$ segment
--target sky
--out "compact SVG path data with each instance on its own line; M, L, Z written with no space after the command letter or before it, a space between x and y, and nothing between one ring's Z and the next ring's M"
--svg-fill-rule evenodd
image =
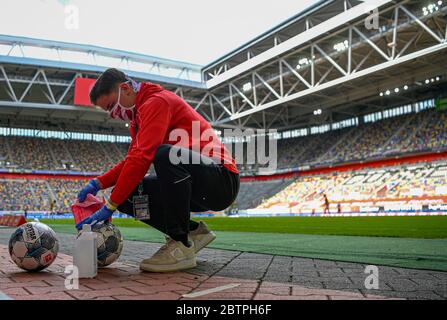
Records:
M93 45L139 53L196 64L205 65L213 61L294 15L318 1L312 0L157 0L28 0L0 0L0 34L12 35Z

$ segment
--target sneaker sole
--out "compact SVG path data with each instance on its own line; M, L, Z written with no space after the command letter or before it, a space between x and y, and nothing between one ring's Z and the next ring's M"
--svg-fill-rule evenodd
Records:
M195 253L197 253L205 247L214 240L216 239L216 237L215 233L211 231L205 235L199 240L194 240Z
M197 266L196 260L194 259L186 259L172 265L151 265L140 263L140 270L146 271L149 272L173 272L181 270L193 268Z

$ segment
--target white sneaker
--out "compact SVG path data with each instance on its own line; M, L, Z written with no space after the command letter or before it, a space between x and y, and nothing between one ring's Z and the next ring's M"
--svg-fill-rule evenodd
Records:
M153 272L172 272L196 267L196 258L194 244L192 241L190 247L186 247L181 241L176 241L169 238L166 244L161 247L151 258L143 260L140 264L140 269L144 271Z
M194 243L195 251L196 254L198 252L205 247L215 239L216 237L215 233L210 230L209 229L207 225L202 221L200 221L197 229L192 231L188 234L189 239Z

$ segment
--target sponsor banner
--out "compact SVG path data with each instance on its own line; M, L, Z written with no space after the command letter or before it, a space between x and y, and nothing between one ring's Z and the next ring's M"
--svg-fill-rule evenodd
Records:
M17 227L27 222L23 216L12 216L6 215L4 216L0 216L0 226L8 226Z
M329 217L349 217L382 216L426 216L447 215L447 205L437 206L424 211L377 212L345 212L339 213L333 212L329 214L324 214L321 212L309 213L311 212L299 213L277 212L268 211L266 210L261 212L259 211L252 212L250 209L229 214L228 217L290 217L294 216L299 217L308 217L312 216ZM73 219L74 223L74 218L72 213L56 214L52 215L46 212L29 212L27 215L27 221L46 219ZM15 225L16 218L24 218L23 211L0 211L0 225ZM210 217L223 216L212 213L193 213L192 216L197 217ZM120 213L115 213L112 218L131 218L133 217Z
M75 82L74 97L74 103L75 105L86 106L93 106L90 100L90 96L89 95L91 90L93 86L96 81L96 79L84 78L76 78Z
M427 210L424 211L447 211L447 204L441 203L443 204L430 204L427 206Z
M212 217L216 216L216 214L210 213L193 213L192 216L195 217Z
M73 213L53 214L49 213L51 212L44 212L28 211L27 216L27 220L40 219L74 219ZM9 217L13 218L14 217L10 215L15 215L24 217L24 215L23 211L0 211L0 218L3 217ZM132 217L122 213L115 213L112 218L132 218Z

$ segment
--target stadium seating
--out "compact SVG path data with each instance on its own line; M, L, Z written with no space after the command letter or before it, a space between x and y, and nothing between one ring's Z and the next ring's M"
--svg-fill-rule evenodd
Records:
M25 210L25 208L30 208L36 203L29 185L28 181L24 180L14 179L16 180L0 180L0 211L5 210Z
M49 139L26 137L13 136L9 137L0 136L0 167L6 167L19 169L40 170L67 170L83 172L102 172L113 166L117 162L123 158L127 152L128 144L121 143L115 144L108 142L104 142L77 140L71 140Z
M70 207L76 199L77 194L82 187L86 184L88 180L58 179L52 179L44 180L40 179L30 180L8 179L0 179L0 211L24 211L25 209L29 211L41 211L51 213L51 203L54 199L56 202L53 211L56 213L63 213L70 212ZM110 196L110 190L99 192L98 196Z
M418 202L426 204L433 203L447 203L447 164L440 162L431 163L344 172L319 175L301 176L303 177L260 181L241 182L240 192L236 201L232 208L240 210L257 207L263 209L287 208L291 213L321 212L323 207L323 194L327 194L331 205L331 212L336 212L339 202L343 212L358 210L359 207L367 208L393 202L410 204ZM75 201L77 193L88 180L57 179L35 180L1 179L0 184L0 211L21 211L25 210L50 212L50 204L52 200L56 200L55 212L69 212L71 204ZM110 190L99 195L110 195Z
M389 155L417 152L442 150L447 148L447 115L433 110L429 110L418 113L414 113L348 128L330 131L322 134L314 134L309 136L278 140L278 168L294 168L305 165L322 165L378 158ZM84 172L104 172L125 157L129 145L125 143L100 142L94 141L49 139L13 136L0 136L0 167L35 170L68 170ZM238 163L241 172L254 173L259 169L258 165L247 163Z
M308 165L327 165L372 159L378 159L389 156L402 155L410 153L439 151L447 149L447 114L443 112L438 112L432 109L391 118L371 123L365 123L358 126L331 131L321 134L315 134L303 137L290 138L278 140L278 169L302 167ZM252 165L248 170L252 172L257 170L257 165ZM247 170L247 165L240 164L241 170Z
M74 202L79 191L87 181L83 179L79 180L65 179L32 180L0 179L0 211L23 211L26 209L29 211L43 211L49 214L51 210L51 202L56 199L56 204L53 212L60 213L70 212L70 207ZM234 206L240 209L245 209L257 206L264 198L268 198L283 189L293 181L290 178L283 180L255 181L241 184L240 192ZM100 196L110 196L110 189L99 193Z
M447 114L430 109L417 113L413 113L320 134L278 140L278 168L294 168L306 165L328 165L342 162L359 161L408 153L447 150ZM373 199L405 199L415 197L432 197L439 196L441 191L445 193L445 167L428 167L419 168L396 168L390 171L345 172L335 175L301 177L295 181L288 179L284 180L256 181L242 183L236 205L239 209L255 208L269 208L286 205L290 209L297 212L321 208L322 193L326 193L333 204L340 202L345 206L352 206L352 202L367 201L373 195ZM80 140L56 139L48 139L19 136L0 136L0 169L67 171L98 173L106 171L126 156L129 144ZM37 180L10 180L2 179L0 183L0 211L28 210L50 211L50 203L55 200L54 211L67 212L77 193L86 180L65 180L59 179ZM257 164L238 163L239 168L243 174L254 174L259 168ZM433 176L436 172L442 175Z
M342 207L344 212L358 211L358 207L377 207L399 203L401 205L422 204L447 203L447 164L441 163L430 163L346 172L306 176L300 177L287 187L262 203L257 207L262 209L285 208L291 213L322 212L324 204L323 194L327 195L331 205L331 211L336 213L338 202Z
M240 210L242 210L255 207L263 201L268 198L275 194L289 185L294 180L288 179L281 179L279 180L255 181L241 183L239 193L234 205L236 207Z

